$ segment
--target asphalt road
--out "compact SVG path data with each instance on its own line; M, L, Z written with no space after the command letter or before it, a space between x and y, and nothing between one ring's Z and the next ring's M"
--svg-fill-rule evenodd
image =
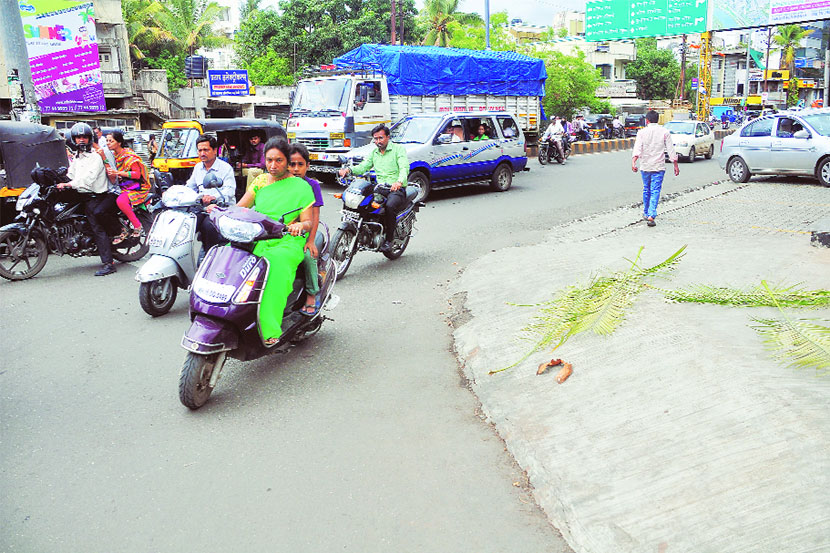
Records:
M134 273L140 264L119 265L117 275L94 279L97 259L50 258L42 273L28 282L0 282L0 488L0 552L120 551L330 551L557 552L570 550L534 502L522 472L486 420L452 356L447 285L470 261L494 249L536 242L540 232L560 223L640 201L640 177L630 172L630 151L572 157L565 166L540 166L533 158L530 171L516 176L512 190L499 195L478 187L435 192L418 217L418 233L401 259L391 262L378 254L360 253L336 291L342 301L318 334L288 354L245 363L230 360L209 403L196 413L185 409L177 399L178 372L185 355L178 343L188 324L186 294L181 294L171 314L152 320L139 308ZM680 178L667 176L663 193L675 193L724 178L715 160L682 165ZM331 199L324 208L322 220L334 226L339 219L337 201Z

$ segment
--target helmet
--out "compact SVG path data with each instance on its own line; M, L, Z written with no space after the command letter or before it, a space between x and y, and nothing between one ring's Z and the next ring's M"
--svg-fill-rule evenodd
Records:
M91 127L85 123L77 123L70 129L70 137L73 143L79 151L86 152L91 152L91 145L94 135ZM75 141L79 137L85 137L89 139L86 145L80 145Z

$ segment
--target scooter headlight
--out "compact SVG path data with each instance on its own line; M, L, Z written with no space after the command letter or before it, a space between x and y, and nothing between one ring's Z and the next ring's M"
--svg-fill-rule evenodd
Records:
M240 221L227 216L222 216L218 222L218 229L222 236L233 242L246 243L251 242L264 231L262 224L250 222Z

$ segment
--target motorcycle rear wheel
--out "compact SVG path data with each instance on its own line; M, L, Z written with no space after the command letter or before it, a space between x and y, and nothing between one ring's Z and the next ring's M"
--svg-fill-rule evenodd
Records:
M177 293L177 285L173 281L171 276L167 278L159 279L154 281L141 283L139 289L139 301L142 308L146 313L154 317L166 314L172 307L176 301Z
M355 231L349 230L338 229L333 237L331 245L332 259L335 266L337 280L343 279L351 263L356 250Z
M112 246L112 253L114 258L122 262L132 262L137 261L145 256L149 250L149 246L147 240L154 218L147 210L141 209L136 209L135 214L142 226L141 235L137 238L128 238L116 247Z
M391 249L388 251L382 252L384 256L391 260L394 260L400 257L404 252L407 247L411 237L411 234L408 234L404 239L400 240L396 238L393 240Z
M24 235L18 228L0 232L0 276L12 281L25 280L33 277L39 273L45 265L48 257L48 250L45 241L38 235L31 235L28 242L24 244ZM26 268L18 268L22 262Z
M204 355L188 352L181 370L179 385L179 397L182 404L192 410L198 409L206 403L214 389L210 384L213 372L221 369L226 357L226 351L209 355Z

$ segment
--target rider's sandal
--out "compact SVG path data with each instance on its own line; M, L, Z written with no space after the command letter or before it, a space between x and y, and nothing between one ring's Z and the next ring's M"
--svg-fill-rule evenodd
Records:
M275 345L279 340L279 338L277 337L273 337L264 341L265 345L270 347L271 346Z
M319 295L315 297L315 304L307 304L300 310L301 314L310 317L315 315L319 312L321 305L321 301Z
M126 240L129 235L129 231L125 230L123 232L112 240L112 245L117 245Z
M138 238L141 236L142 228L140 227L136 228L135 228L130 235L130 237L134 238Z

